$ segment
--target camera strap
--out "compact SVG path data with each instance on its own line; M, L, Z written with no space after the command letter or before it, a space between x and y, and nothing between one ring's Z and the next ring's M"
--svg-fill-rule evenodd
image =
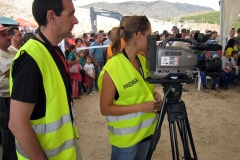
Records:
M137 55L138 65L139 65L140 73L144 81L145 81L144 74L141 64L140 60L139 59ZM130 60L124 48L123 49L122 51L124 55L130 62Z

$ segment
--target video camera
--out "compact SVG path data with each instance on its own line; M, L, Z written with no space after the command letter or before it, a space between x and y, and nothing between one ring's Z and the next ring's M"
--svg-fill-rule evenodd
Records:
M156 45L156 35L148 35L147 40L147 51L146 60L147 60L146 64L148 71L148 79L149 83L191 83L194 81L193 74L197 67L198 63L198 57L195 53L196 50L207 51L211 50L212 51L216 51L223 48L220 45L214 44L209 45L204 43L199 43L194 40L192 41L184 39L178 39L173 38L165 40L160 45ZM201 69L204 68L217 73L222 66L220 57L215 61L207 61L201 64ZM185 50L179 47L173 46L166 46L166 44L173 41L178 41L191 44L189 50Z

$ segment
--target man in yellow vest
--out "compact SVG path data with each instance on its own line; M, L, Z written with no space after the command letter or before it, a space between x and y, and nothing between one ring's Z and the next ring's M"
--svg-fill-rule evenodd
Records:
M13 61L10 73L10 92L11 96L10 115L9 127L16 139L16 149L19 160L33 159L36 160L82 160L79 146L77 141L78 135L75 119L76 113L71 96L71 89L68 74L68 69L62 52L58 46L62 39L69 36L74 25L79 23L74 14L75 10L73 5L72 0L34 0L32 8L34 18L39 26L39 31L35 38L30 39L22 48L20 48Z

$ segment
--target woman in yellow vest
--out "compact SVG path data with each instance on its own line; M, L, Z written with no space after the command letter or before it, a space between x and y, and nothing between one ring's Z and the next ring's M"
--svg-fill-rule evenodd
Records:
M145 81L146 76L147 78L146 62L145 58L137 53L140 51L146 51L147 39L147 35L151 33L151 25L146 16L130 16L118 29L116 35L113 39L112 48L114 54L104 67L99 77L98 84L101 92L100 99L100 103L101 113L106 116L108 124L110 142L112 146L111 160L145 160L150 144L150 137L154 132L156 124L156 115L155 111L160 108L162 101L161 95L153 90L155 86ZM121 53L121 49L120 36L124 38L125 44Z

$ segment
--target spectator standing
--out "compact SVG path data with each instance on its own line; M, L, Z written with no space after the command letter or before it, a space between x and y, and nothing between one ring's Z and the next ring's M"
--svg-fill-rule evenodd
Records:
M22 32L20 32L18 27L12 27L8 32L8 33L10 36L11 40L11 44L13 44L7 49L10 51L14 53L18 53L17 52L19 49L23 44L23 37L21 33Z
M94 66L91 62L91 58L89 55L86 59L86 64L84 65L84 69L86 77L88 80L87 79L88 83L87 88L88 88L87 90L87 94L91 96L91 94L92 96L94 92L93 90L95 75L95 71Z
M186 50L189 50L189 48L184 42L180 41L173 41L172 46L176 46ZM177 33L176 36L176 38L181 38L182 40L181 36L182 37L181 33Z
M217 39L218 35L218 32L214 31L212 33L211 31L211 36L209 40L207 40L206 44L218 44L219 40Z
M101 71L103 66L104 66L104 48L100 47L102 46L101 40L102 42L102 38L101 34L97 34L95 37L95 41L90 45L90 47L97 46L100 48L90 48L89 51L89 56L90 56L95 68L95 84L96 90L98 90L97 81L99 75Z
M109 45L107 49L107 60L109 60L112 56L111 44L114 36L118 27L116 27L112 28L112 30L110 32L109 37L108 35L108 40L105 41L104 45Z
M181 29L181 39L186 39L187 34L187 30L184 28L185 29Z
M14 60L10 74L10 88L11 96L10 117L9 126L16 139L16 150L19 160L26 159L34 159L49 160L58 159L65 160L69 159L74 160L82 160L79 145L75 138L79 138L78 131L76 127L76 112L71 95L71 87L68 78L68 69L63 54L58 46L59 42L65 37L70 35L73 26L79 22L74 15L75 11L73 4L71 0L34 0L32 7L33 16L41 29L34 39L30 39L24 46L20 48Z
M31 33L28 33L24 34L23 40L23 44L24 44L30 39L34 37L35 37L35 35ZM64 40L63 41L64 43ZM64 47L63 46L63 48L64 48ZM65 51L65 50L64 49L64 51Z
M87 47L88 43L88 34L87 33L83 33L83 38L82 36L83 44L84 42Z
M9 129L8 127L10 106L10 100L9 81L10 67L10 63L6 63L8 64L1 64L0 67L0 129L1 133L2 151L2 160L17 160L16 150L15 145L15 139L12 133ZM8 30L12 28L3 27L0 23L0 61L1 63L5 61L5 62L10 58L14 58L15 54L9 51L8 50L8 49L11 44L11 40L9 35L8 34Z
M69 50L67 50L65 51L70 53L67 54L66 52L65 55L69 55L67 57L67 64L68 64L70 68L74 66L76 69L76 71L75 72L71 72L71 68L69 71L71 73L69 73L71 81L72 89L72 95L73 99L80 99L78 88L78 83L81 82L82 78L80 72L81 68L82 69L79 63L79 59L76 55L76 46L74 45L70 45Z
M111 33L112 30L111 30L107 33L108 37L105 41L103 41L104 46L105 45L108 45L112 42Z
M212 31L214 32L211 32L211 36L209 40L207 40L206 44L218 44L219 40L216 38L218 37L218 33L216 31ZM217 52L214 51L212 51L212 55L213 55Z
M235 39L235 28L232 28L226 40L226 45L227 45L229 40L231 39Z
M86 47L86 45L81 38L77 38L75 39L76 47L76 52L78 56L79 54L79 52L83 49L81 48Z
M175 38L175 37L178 32L178 27L177 26L173 26L171 32L172 30L173 38Z
M240 50L240 28L238 28L237 31L236 42L236 46L239 52Z
M76 47L75 38L73 34L71 34L68 39L68 43L71 45L75 45Z
M88 45L86 46L90 46L95 40L95 35L97 35L93 32L89 34L91 35L90 36L88 41Z
M77 84L80 85L81 85L81 87L83 90L83 92L87 92L87 88L85 82L85 72L83 68L84 67L86 63L86 59L84 58L86 58L86 54L85 50L80 50L79 53L79 59L80 57L79 62L80 60L80 65L82 66L82 70L81 68L80 72L82 79L81 84ZM80 91L80 88L79 89Z

